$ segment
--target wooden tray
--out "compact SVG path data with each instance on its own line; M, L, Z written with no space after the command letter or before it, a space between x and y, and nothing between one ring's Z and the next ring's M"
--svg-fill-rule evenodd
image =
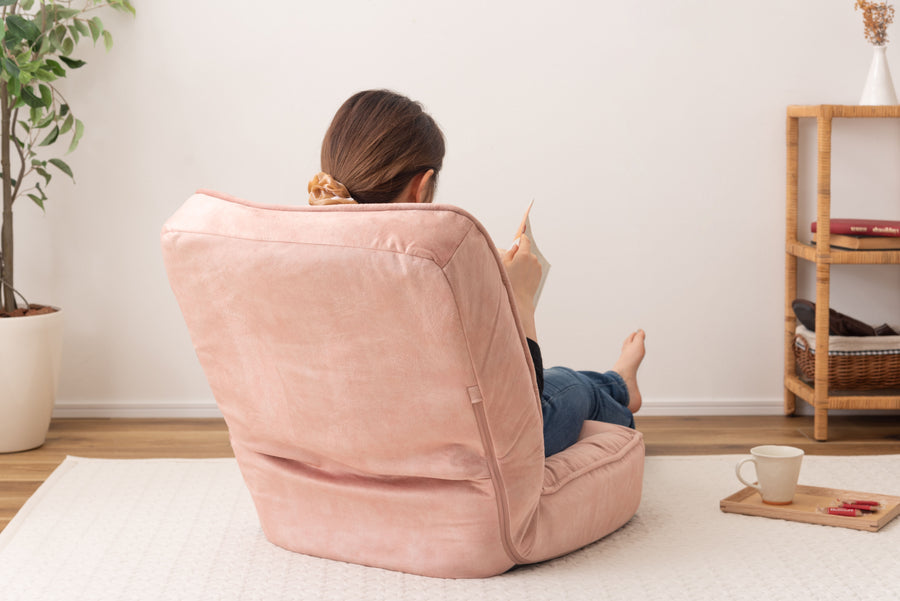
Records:
M876 532L900 513L900 497L886 495L798 485L791 505L780 506L764 504L758 492L749 486L720 501L720 509L724 512L735 513L842 527ZM816 508L837 505L837 498L846 499L876 500L884 506L877 512L856 517L837 516L818 512Z

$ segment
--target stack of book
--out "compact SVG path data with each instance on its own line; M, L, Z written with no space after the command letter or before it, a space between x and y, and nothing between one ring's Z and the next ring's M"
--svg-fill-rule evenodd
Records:
M900 221L864 219L830 219L830 246L853 250L900 250ZM812 243L816 243L817 222L813 221L811 225L811 230L813 234Z

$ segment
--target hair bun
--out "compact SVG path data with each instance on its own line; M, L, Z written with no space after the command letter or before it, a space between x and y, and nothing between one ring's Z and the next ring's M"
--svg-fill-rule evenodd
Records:
M324 172L319 172L310 181L308 185L309 199L309 205L315 205L352 204L357 204L345 186Z

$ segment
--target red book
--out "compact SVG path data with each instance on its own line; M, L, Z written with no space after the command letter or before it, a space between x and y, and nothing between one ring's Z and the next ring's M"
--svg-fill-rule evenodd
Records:
M839 219L835 218L830 220L830 233L837 234L859 236L871 236L900 237L900 221L865 219ZM811 225L811 230L814 234L817 230L817 222L813 221Z

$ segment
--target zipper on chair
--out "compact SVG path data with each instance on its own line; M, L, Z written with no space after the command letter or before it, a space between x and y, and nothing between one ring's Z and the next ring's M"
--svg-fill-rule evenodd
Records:
M510 530L509 504L495 451L493 444L480 390L478 386L470 386L467 390L473 409L486 457L497 504L498 514L500 525L502 543L507 554L515 563L520 564L528 563L526 559L517 552L513 543Z

